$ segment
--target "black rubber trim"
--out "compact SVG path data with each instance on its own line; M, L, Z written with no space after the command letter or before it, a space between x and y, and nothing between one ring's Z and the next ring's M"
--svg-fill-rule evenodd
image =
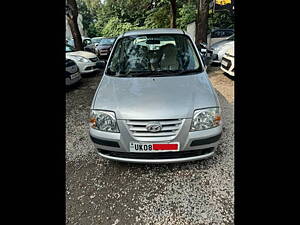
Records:
M95 143L100 145L114 147L118 147L118 148L120 147L118 142L104 140L93 137L90 135L91 140Z
M125 152L121 152L109 151L101 149L97 149L99 153L109 156L111 156L120 158L139 159L167 159L184 158L203 155L210 153L214 151L213 147L210 148L208 148L196 150L180 151L176 152L169 152L149 153L141 153Z
M215 136L205 139L201 139L192 141L192 143L190 145L191 147L194 146L204 145L213 143L219 140L220 139L222 134L218 134L220 135Z

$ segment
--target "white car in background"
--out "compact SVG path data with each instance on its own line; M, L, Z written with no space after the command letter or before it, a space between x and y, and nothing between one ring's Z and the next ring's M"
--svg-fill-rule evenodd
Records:
M234 35L231 36L231 37L225 40L220 41L215 43L212 45L211 46L208 52L210 55L211 62L216 63L221 63L223 57L226 51L230 49L234 44Z
M221 68L223 71L231 76L234 76L234 46L233 44L232 48L231 48L228 50L227 51L223 57L221 63Z
M85 51L74 51L74 48L71 46L67 44L66 45L66 50L65 48L66 54L66 59L69 59L74 60L79 69L81 74L94 72L100 70L101 64L98 57L93 53Z

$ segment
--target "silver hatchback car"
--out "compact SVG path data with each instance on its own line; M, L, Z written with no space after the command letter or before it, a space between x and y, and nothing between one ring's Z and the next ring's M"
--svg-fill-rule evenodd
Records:
M214 152L222 133L222 124L220 104L217 96L209 80L200 56L194 43L188 34L181 30L175 29L150 29L127 32L118 37L114 45L103 75L92 102L90 120L90 136L100 156L108 159L136 163L168 163L189 161L203 159L211 156Z

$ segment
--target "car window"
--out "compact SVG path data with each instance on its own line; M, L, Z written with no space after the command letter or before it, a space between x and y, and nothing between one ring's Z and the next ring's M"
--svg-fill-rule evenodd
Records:
M101 39L100 44L103 45L112 45L114 43L115 39L116 38L112 38L108 39L104 38L105 39Z
M66 44L65 52L66 50L66 52L70 52L74 51L74 48L70 45Z
M226 37L226 33L223 29L221 32L220 30L220 37Z
M160 74L167 71L169 75L176 72L197 71L202 71L200 61L193 45L189 38L185 35L167 35L158 34L154 35L144 35L124 37L119 39L113 52L110 60L108 63L108 69L107 71L109 75L122 75L126 76L135 75L141 72L140 77L148 73L151 74L159 73Z
M73 40L69 40L67 44L73 46L74 48L74 40L72 39Z
M93 38L92 41L92 43L100 43L101 39L102 38Z
M85 39L84 41L83 39L83 44L86 45L92 44L92 41L89 39Z
M225 32L225 36L229 36L233 34L233 31L228 31L230 30L226 31Z

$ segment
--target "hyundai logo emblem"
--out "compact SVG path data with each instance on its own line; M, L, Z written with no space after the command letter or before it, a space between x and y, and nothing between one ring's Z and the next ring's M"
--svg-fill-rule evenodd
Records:
M154 122L150 123L146 125L146 129L150 132L157 132L161 131L162 127L160 123L158 122Z

